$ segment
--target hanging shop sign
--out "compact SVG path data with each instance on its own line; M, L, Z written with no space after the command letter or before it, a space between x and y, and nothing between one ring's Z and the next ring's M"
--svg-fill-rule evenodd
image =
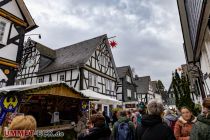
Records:
M135 108L137 106L134 104L125 104L125 108Z

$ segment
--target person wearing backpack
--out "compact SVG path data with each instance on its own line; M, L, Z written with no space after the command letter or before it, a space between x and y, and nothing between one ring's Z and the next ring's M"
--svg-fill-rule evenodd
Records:
M126 111L121 111L120 114L120 116L117 122L116 121L113 127L112 134L112 139L115 140L134 140L135 138L135 129L134 125L126 115Z
M210 97L209 97L205 99L204 98L203 107L203 114L202 114L197 117L197 121L193 126L192 130L190 134L190 140L210 140Z
M162 116L164 109L163 104L156 101L157 100L153 100L149 102L147 106L147 110L148 114L147 114L142 117L142 121L140 125L137 126L136 133L136 140L175 140L175 137L172 130L163 120L161 116Z
M176 122L178 119L178 118L173 112L171 109L167 109L169 110L166 110L164 116L164 120L173 131L174 131L174 129Z

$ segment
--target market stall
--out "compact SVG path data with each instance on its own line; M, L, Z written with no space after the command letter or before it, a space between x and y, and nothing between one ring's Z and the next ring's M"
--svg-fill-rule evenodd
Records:
M71 122L77 122L77 116L79 112L86 112L88 109L88 105L89 99L79 92L74 89L75 88L70 87L64 83L56 82L48 82L46 83L42 83L29 85L11 86L5 87L0 89L1 97L1 107L4 108L1 113L0 119L1 125L5 127L7 118L11 118L11 115L18 114L16 113L21 113L26 115L30 115L34 116L37 122L38 128L40 130L44 129L57 130L57 129L61 130L72 129Z
M92 107L92 108L107 112L107 115L111 116L112 108L116 108L118 106L116 105L121 105L122 103L122 102L117 100L117 99L112 98L109 96L104 95L93 91L88 89L86 90L81 90L80 92L85 96L92 100L96 100L94 101L90 101L90 108L92 103L93 105L94 103L94 107Z

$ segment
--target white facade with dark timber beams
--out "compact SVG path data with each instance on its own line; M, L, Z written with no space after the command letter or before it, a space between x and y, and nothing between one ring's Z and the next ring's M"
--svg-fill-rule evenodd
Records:
M136 90L137 86L133 77L133 73L130 66L124 66L122 67L117 67L117 70L119 78L120 79L117 85L117 99L123 102L123 104L122 102L123 108L136 108L138 103L137 93Z
M22 68L19 72L17 77L16 84L28 84L45 82L54 81L62 81L78 90L84 90L89 89L93 91L110 97L111 98L116 99L116 85L118 76L117 75L116 68L113 56L109 45L108 40L106 34L98 37L78 43L65 47L59 49L53 50L36 42L28 40L28 41L24 47L24 52L22 60ZM103 111L103 104L102 109Z
M15 78L19 65L21 62L22 53L24 38L25 33L26 33L37 27L28 10L23 1L24 0L0 0L0 87L1 87L14 84Z
M192 86L194 86L198 89L199 95L201 95L202 99L207 98L205 97L210 96L210 61L210 28L210 1L208 0L177 0L178 7L180 18L183 36L184 41L183 45L186 58L186 62L192 67L189 72L189 73L193 73L193 77L189 77L193 80Z

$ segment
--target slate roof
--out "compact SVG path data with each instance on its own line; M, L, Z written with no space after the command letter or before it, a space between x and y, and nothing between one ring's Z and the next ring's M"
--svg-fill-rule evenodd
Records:
M78 43L65 47L55 50L56 54L56 58L55 59L50 65L43 69L39 70L38 74L42 74L46 73L59 71L67 69L73 68L84 65L92 55L96 49L102 42L103 40L107 38L107 35L103 35L95 38L94 38L84 41Z
M121 67L117 67L117 71L119 78L121 78L125 77L128 70L129 70L129 66L123 66Z
M158 89L157 84L159 82L155 81L151 81L150 84L152 88L153 91L157 93L158 93Z
M142 77L136 77L135 79L135 83L138 87L137 88L137 93L148 93L149 89L149 85L151 80L150 76L146 76Z
M36 43L36 48L40 53L41 55L49 58L54 59L56 58L56 51L41 44L37 42Z

